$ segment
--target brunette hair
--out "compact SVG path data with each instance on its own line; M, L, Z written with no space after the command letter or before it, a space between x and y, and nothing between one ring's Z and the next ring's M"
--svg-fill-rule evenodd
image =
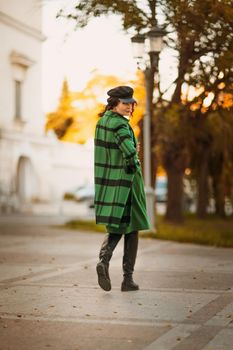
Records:
M107 100L107 104L102 112L99 113L98 116L101 117L105 114L106 111L111 110L115 107L117 106L120 101L117 97L109 97ZM133 116L134 108L137 103L135 102L136 103L132 103L132 111L131 116Z
M117 106L120 101L118 98L114 97L109 97L107 100L107 104L104 109L104 110L97 115L100 117L102 117L106 111L111 110L115 107Z

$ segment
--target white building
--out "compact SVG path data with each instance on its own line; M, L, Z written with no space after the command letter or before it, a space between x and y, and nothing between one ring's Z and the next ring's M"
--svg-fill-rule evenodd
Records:
M41 5L39 0L0 0L0 36L1 40L0 51L0 70L1 74L0 85L0 209L6 207L14 207L19 210L30 210L33 202L51 202L61 198L64 192L85 182L93 182L92 158L93 154L91 145L84 146L72 144L64 144L51 137L45 137L44 132L45 117L42 112L41 89L41 63L43 41L46 40L41 30Z

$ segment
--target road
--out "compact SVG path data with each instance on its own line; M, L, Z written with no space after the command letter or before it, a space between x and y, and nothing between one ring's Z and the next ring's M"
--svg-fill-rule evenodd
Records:
M40 350L45 349L68 350L143 350L233 350L233 249L224 249L140 238L135 275L135 280L140 286L140 290L135 292L121 293L120 288L122 277L121 265L123 242L117 247L111 262L110 273L113 287L111 292L105 292L98 287L95 269L99 249L103 238L102 234L87 232L77 232L55 227L65 221L65 217L21 216L1 216L0 224L0 350Z

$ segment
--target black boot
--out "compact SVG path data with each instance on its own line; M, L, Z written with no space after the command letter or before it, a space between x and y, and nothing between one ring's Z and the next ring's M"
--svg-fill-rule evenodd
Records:
M109 262L112 256L114 250L122 236L121 234L114 234L108 233L105 238L100 250L99 257L100 260L96 267L96 269L98 277L98 282L101 288L105 290L106 291L110 291L111 289L111 283L109 275Z
M124 245L123 267L123 272L124 278L121 287L121 291L134 291L139 289L139 287L133 280L133 272L137 254L138 242L138 232L136 231L128 234L125 234Z

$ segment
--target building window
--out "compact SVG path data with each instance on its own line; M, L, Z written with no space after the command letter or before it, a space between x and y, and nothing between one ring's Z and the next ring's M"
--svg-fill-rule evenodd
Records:
M17 120L21 120L22 118L22 86L22 82L20 81L15 80L15 119Z
M24 111L24 99L23 92L24 86L23 84L25 80L25 76L28 69L34 62L33 60L21 53L13 50L10 54L10 62L12 66L12 72L14 87L14 111L13 109L14 116L12 116L16 122L20 122L17 124L22 125L26 122L24 118L26 117L23 115Z

